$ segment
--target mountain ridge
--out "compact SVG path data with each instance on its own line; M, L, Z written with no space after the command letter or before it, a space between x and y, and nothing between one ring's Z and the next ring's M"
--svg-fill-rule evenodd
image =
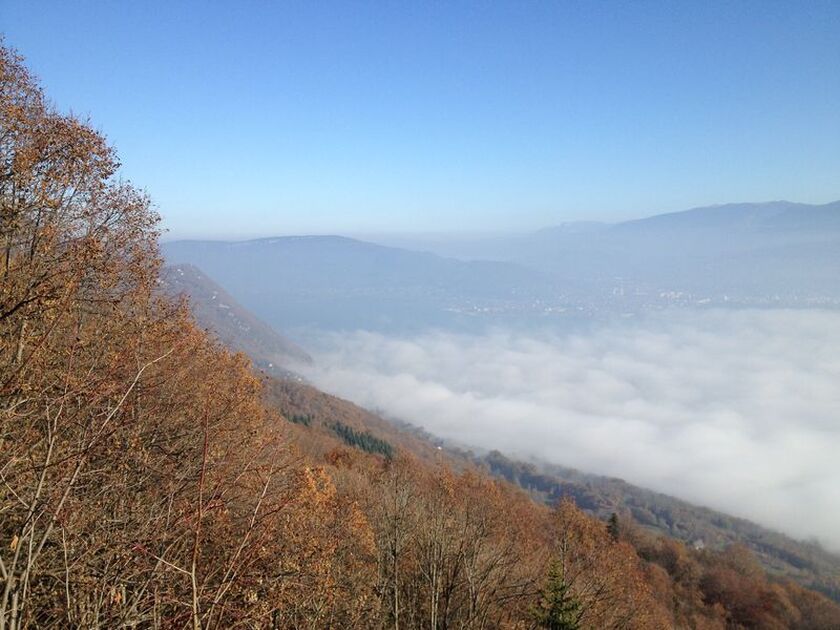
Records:
M161 290L174 297L183 296L187 298L191 311L199 324L210 331L232 350L247 353L259 368L271 372L283 370L291 364L308 364L312 362L312 357L295 343L279 334L267 324L243 307L218 284L194 265L182 264L162 267L159 282Z
M814 219L832 219L828 222L831 227L840 228L840 200L821 204L809 204L784 200L777 201L728 203L707 206L703 206L626 221L613 225L613 229L663 228L686 227L706 229L735 228L743 231L752 228L813 228Z

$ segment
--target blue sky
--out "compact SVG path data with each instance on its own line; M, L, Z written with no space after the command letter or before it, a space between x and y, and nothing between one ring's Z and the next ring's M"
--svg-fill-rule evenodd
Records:
M713 203L782 199L818 203L840 198L840 2L366 2L32 2L4 0L0 8L0 27L8 43L21 51L58 107L87 116L115 143L124 164L122 175L151 192L173 236L244 236L293 233L527 230L576 219L618 220Z

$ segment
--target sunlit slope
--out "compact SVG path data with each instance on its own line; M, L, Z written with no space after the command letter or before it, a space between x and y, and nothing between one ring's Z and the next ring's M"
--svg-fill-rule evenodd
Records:
M182 264L162 268L160 284L163 290L173 296L184 295L188 300L193 314L200 325L210 330L224 343L233 350L244 352L261 368L270 370L312 361L309 355L293 342L284 337L243 307L224 289L195 266Z

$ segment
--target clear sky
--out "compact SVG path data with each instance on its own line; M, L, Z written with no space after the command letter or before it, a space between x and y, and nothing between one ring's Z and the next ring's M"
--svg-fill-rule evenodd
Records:
M0 27L8 44L21 51L59 108L89 116L119 149L125 177L150 191L174 236L240 236L290 233L531 229L575 219L617 220L713 203L782 199L818 203L840 198L840 1L670 2L242 2L63 2L1 0Z

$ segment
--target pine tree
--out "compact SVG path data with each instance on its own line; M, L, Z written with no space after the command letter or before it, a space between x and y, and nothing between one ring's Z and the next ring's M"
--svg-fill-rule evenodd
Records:
M540 628L551 630L579 630L582 613L582 605L573 595L565 579L563 568L559 562L554 561L549 569L545 585L540 594L540 602L534 612L534 620Z
M609 534L614 542L618 541L620 537L620 526L617 514L613 512L610 517L608 521L607 528Z

